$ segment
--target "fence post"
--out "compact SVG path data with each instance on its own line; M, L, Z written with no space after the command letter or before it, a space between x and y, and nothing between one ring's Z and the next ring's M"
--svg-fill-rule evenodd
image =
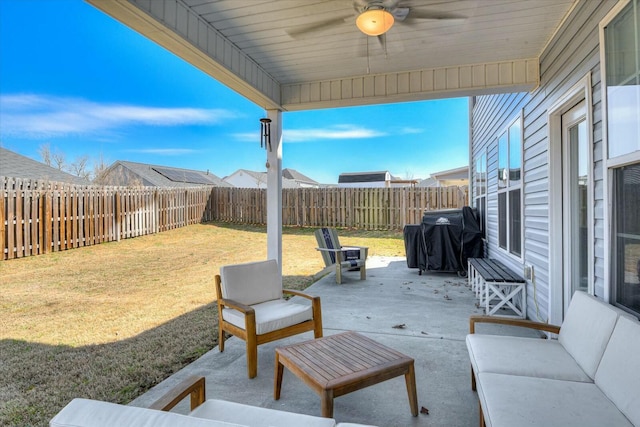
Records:
M403 229L406 224L407 214L407 195L408 191L407 190L403 188L402 191L402 198L401 219L401 225Z
M51 214L48 201L48 192L46 189L44 193L41 197L42 203L41 202L43 212L42 216L43 220L44 218L43 225L42 253L46 254L50 252L51 236Z
M5 221L6 220L5 209L7 193L5 188L6 184L6 177L3 181L3 188L2 192L3 192L2 198L0 198L0 242L2 242L3 259L7 259L8 257L5 252L5 242L7 242L6 236L6 232Z

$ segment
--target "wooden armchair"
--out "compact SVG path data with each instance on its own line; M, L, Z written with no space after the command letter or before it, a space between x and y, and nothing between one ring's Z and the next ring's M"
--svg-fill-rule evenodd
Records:
M318 245L317 250L321 252L326 267L335 266L336 272L336 283L342 284L342 268L359 270L361 280L366 280L366 260L368 253L368 247L354 246L344 247L340 245L336 229L330 228L323 228L316 230L315 235Z
M225 266L221 267L220 274L215 276L216 294L218 307L219 329L219 351L224 351L225 331L247 342L246 343L248 378L254 378L257 374L257 346L269 342L312 330L316 339L322 337L321 299L301 292L282 288L282 280L276 260L265 261ZM283 294L290 294L311 300L311 306L283 299Z

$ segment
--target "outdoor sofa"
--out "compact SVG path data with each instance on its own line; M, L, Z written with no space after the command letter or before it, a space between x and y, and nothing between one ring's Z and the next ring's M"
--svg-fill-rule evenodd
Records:
M360 424L346 423L337 423L333 418L325 418L253 406L216 399L206 399L204 377L190 377L178 385L148 408L135 407L87 399L75 398L57 414L49 423L50 427L219 427L373 427ZM191 412L187 415L168 411L187 397L191 398Z
M470 332L466 340L472 368L472 388L477 389L480 406L480 425L501 427L538 426L640 426L640 323L632 316L583 292L575 292L561 327L526 320L474 315L470 319ZM475 334L476 323L496 323L528 327L558 335L558 339L543 339L481 334Z

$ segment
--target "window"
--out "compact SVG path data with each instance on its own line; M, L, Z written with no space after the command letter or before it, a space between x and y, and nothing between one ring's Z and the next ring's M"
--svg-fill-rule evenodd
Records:
M616 303L640 314L640 222L637 217L640 210L640 163L633 165L614 169L614 226L615 232L613 244L614 248L614 261L612 266L614 279L614 294Z
M522 178L522 120L519 116L498 139L498 243L499 247L518 257L522 255L522 204L521 200Z
M627 310L640 314L640 222L637 217L640 210L640 122L638 118L640 114L640 0L621 1L618 7L614 8L601 26L602 62L606 104L607 166L610 173L604 177L612 177L610 196L611 213L610 217L611 225L611 293L613 301Z
M475 166L473 184L473 190L474 204L479 216L480 228L482 232L482 236L486 238L486 228L487 184L487 156L485 151L482 154L478 156L475 162Z
M608 147L609 158L613 158L640 150L640 120L638 120L640 109L640 0L631 0L604 28L604 45L605 51L604 55L606 74L607 120L609 142Z

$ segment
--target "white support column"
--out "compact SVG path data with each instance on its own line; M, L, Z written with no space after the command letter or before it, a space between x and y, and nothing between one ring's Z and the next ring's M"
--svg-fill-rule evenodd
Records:
M270 123L271 135L271 151L268 146L266 150L267 154L267 258L277 260L281 273L282 271L282 112L279 110L267 110L267 117L273 121Z

